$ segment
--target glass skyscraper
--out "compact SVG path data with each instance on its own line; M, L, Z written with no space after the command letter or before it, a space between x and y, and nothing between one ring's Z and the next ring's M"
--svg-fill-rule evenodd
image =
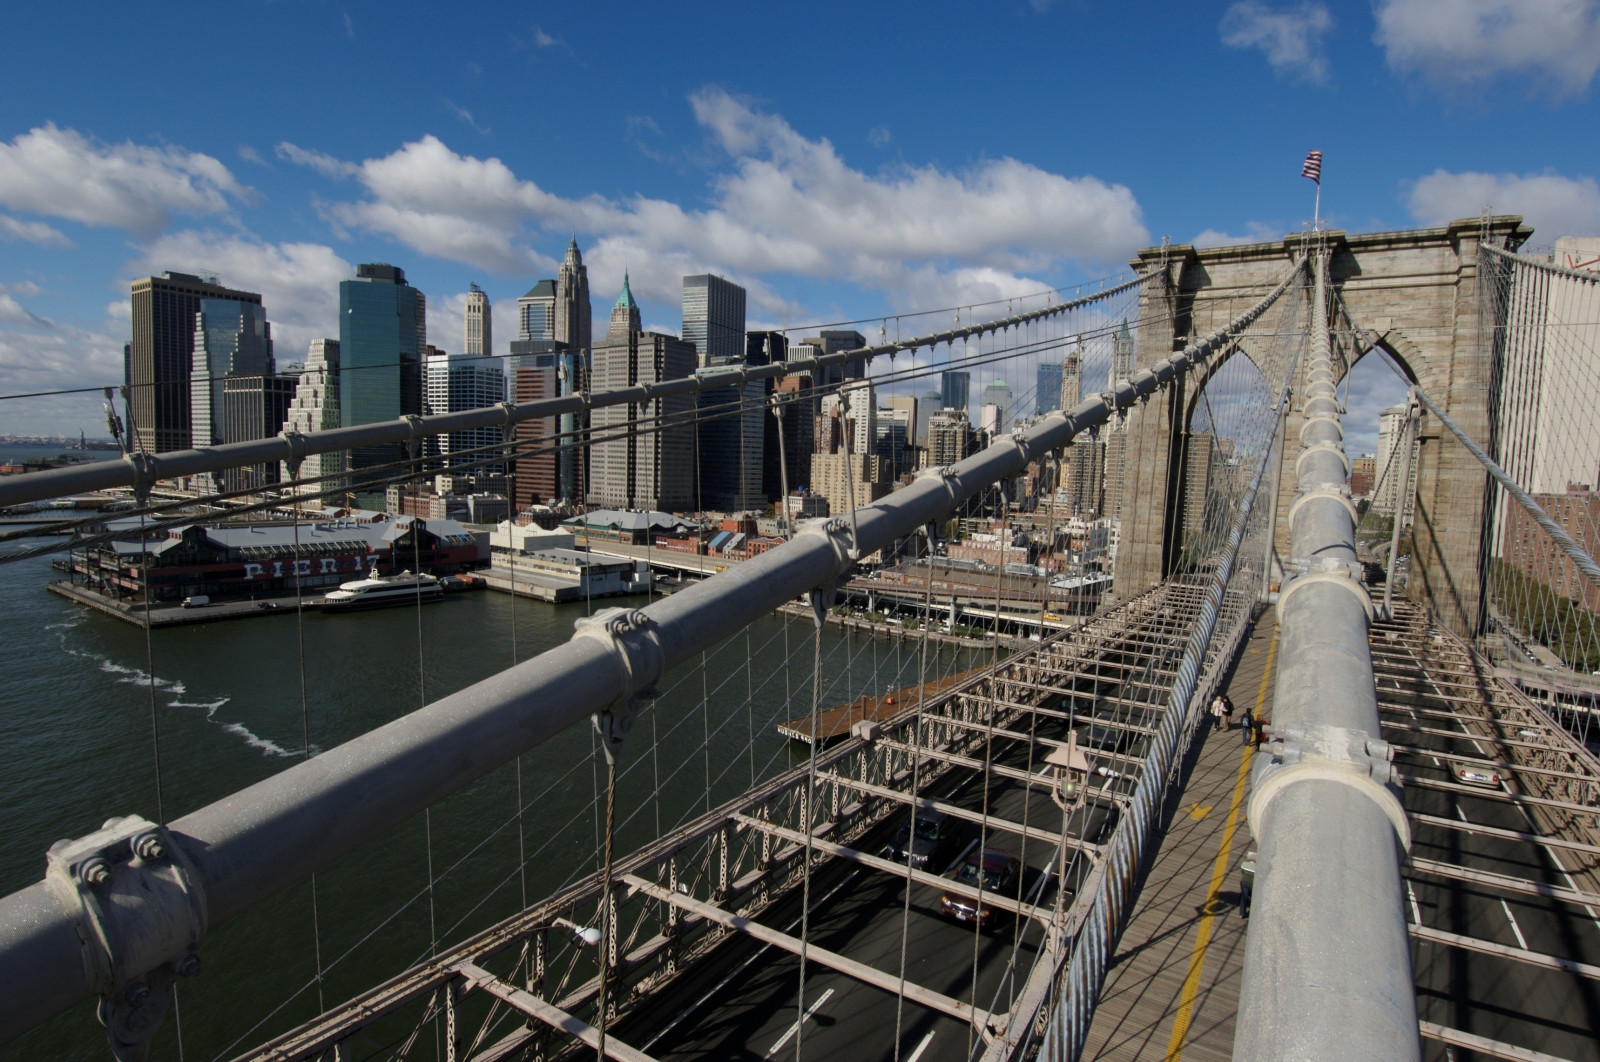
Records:
M124 351L125 378L129 386L133 421L129 426L139 449L153 453L189 448L192 443L191 378L197 315L201 301L208 298L261 304L260 294L225 288L215 278L170 271L133 281L131 288L132 336Z
M745 323L746 309L746 292L743 287L722 277L711 274L683 276L682 288L683 339L695 346L700 366L722 365L741 359L746 353Z
M339 403L344 427L422 414L423 404L422 360L426 349L425 295L407 283L402 269L384 264L362 264L357 267L357 278L340 283L340 336ZM349 464L351 472L407 458L403 443L352 449Z
M956 410L969 415L970 403L970 372L956 370L941 372L941 394L942 408Z
M260 377L276 374L270 329L262 303L235 299L201 298L194 323L193 358L190 377L191 395L191 437L193 447L204 447L221 443L228 436L223 398L225 378Z
M1064 369L1062 363L1044 362L1038 366L1037 375L1035 413L1041 416L1061 408L1061 397Z

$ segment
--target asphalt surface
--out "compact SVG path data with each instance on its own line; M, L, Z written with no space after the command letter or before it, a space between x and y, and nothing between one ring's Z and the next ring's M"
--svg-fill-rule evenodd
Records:
M1438 943L1413 940L1419 1018L1570 1060L1600 1060L1600 982L1504 957L1481 954ZM1410 922L1525 950L1600 965L1600 910L1557 899L1513 894L1486 885L1442 880L1420 872L1407 871L1407 898ZM1567 888L1576 887L1542 844L1415 823L1411 856ZM1450 792L1409 784L1404 791L1407 811L1520 832L1541 832L1521 806L1491 798L1503 788ZM1489 743L1478 744L1463 738L1395 731L1385 736L1420 750L1398 761L1406 776L1457 785L1445 761L1426 755L1429 749L1493 760L1504 759ZM1427 697L1422 684L1403 683L1401 692L1388 680L1380 681L1381 704L1410 697L1417 706L1436 709L1448 706ZM1424 1040L1424 1058L1464 1060L1488 1057ZM1449 721L1414 717L1403 709L1383 711L1383 722L1416 723L1447 730Z
M810 963L805 978L805 1022L798 1030L800 958L740 935L617 1026L617 1037L659 1059L846 1059L939 1062L969 1058L975 1036L964 1022ZM911 885L909 903L903 878L834 859L813 875L813 909L809 926L809 941L896 976L903 967L907 980L985 1010L1007 1011L1039 953L1040 926L999 911L981 932L942 913L939 888ZM1057 880L1049 871L1055 847L992 829L985 846L1018 855L1025 865L1021 883L1022 897L1047 908L1056 902ZM1059 829L1062 811L1037 788L1030 800L1020 782L991 775L987 795L991 815L1044 829ZM964 770L939 798L979 812L986 802L983 777ZM800 900L790 896L759 917L764 924L799 936ZM979 842L981 824L963 822L955 858L933 869L946 877ZM1027 769L1029 754L1021 741L997 740L993 762ZM901 811L855 846L879 854L907 815ZM1108 836L1116 814L1107 806L1089 812L1085 829L1090 840ZM1041 721L1041 735L1062 737L1066 723Z

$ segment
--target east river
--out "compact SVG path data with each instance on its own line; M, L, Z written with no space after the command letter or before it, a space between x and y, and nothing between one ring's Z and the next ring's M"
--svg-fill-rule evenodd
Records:
M282 611L244 620L145 631L48 593L48 558L0 565L0 631L6 651L0 686L0 886L7 893L40 880L50 843L91 832L109 817L132 814L158 819L157 748L161 810L169 821L294 764L310 752L325 750L566 640L587 606L548 604L487 591L459 594L431 606L342 615ZM213 931L201 949L202 975L181 982L178 1015L169 1014L151 1057L176 1058L191 1060L229 1057L315 1015L332 1005L426 957L433 942L455 942L596 868L598 828L595 799L604 778L587 726L567 731L317 874L315 923L309 880ZM680 667L661 684L665 693L624 750L618 796L618 846L628 851L789 764L803 752L775 734L774 724L809 712L813 629L809 619L769 617L710 653L706 667ZM830 627L823 634L824 707L917 678L917 647L845 635ZM110 1056L90 1003L83 1002L0 1050L0 1059L105 1059ZM929 677L968 663L929 647Z

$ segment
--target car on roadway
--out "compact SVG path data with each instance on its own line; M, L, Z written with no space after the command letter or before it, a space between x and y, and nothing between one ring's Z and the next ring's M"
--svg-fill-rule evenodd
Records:
M953 877L956 883L980 889L986 894L996 894L1015 899L1020 893L1022 864L1014 854L1000 850L970 851L961 862ZM943 913L961 923L985 926L993 920L996 909L962 893L947 891L941 895L940 903Z
M941 871L954 855L960 839L960 823L942 811L918 808L915 815L915 831L913 836L913 821L910 817L902 824L889 845L887 857L902 865L908 862L914 869L937 868L935 872Z
M1451 760L1448 765L1451 774L1457 783L1496 789L1501 787L1502 777L1498 769L1490 766Z

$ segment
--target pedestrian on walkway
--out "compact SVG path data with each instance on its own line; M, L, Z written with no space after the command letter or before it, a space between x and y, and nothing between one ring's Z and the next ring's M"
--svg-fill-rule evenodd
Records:
M1253 742L1253 733L1256 723L1248 708L1243 714L1240 725L1242 745L1249 748Z
M1225 693L1220 695L1222 707L1224 723L1224 729L1231 727L1233 715L1235 710L1234 704Z
M1226 730L1228 725L1228 710L1225 697L1219 693L1212 700L1209 709L1214 721L1214 726L1219 729Z

